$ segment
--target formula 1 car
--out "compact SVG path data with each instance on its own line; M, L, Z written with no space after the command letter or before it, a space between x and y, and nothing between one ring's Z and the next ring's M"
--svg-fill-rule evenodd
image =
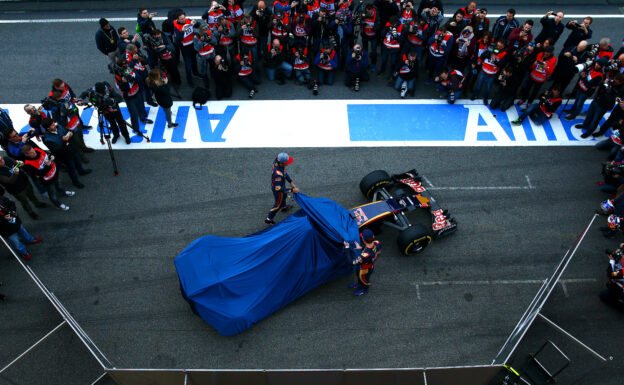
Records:
M376 170L363 177L360 183L360 189L365 197L372 200L372 202L349 210L351 216L356 222L360 230L371 227L377 234L382 224L400 230L397 242L400 249L407 256L420 252L434 240L454 233L457 229L457 221L450 216L447 210L443 210L433 197L422 184L422 180L417 171L414 169L405 173L390 175L385 170ZM431 215L432 224L426 226L419 224L412 224L405 214L418 208L428 209Z

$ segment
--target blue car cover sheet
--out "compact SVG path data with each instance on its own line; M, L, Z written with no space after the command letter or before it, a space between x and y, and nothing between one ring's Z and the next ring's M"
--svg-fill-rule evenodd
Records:
M182 293L196 313L223 335L236 335L311 290L337 277L347 275L353 271L353 266L344 254L342 248L343 239L352 242L359 240L358 227L347 211L336 203L326 198L312 198L300 193L295 195L295 199L302 209L266 230L241 238L206 236L198 239L181 252L174 260L180 281Z

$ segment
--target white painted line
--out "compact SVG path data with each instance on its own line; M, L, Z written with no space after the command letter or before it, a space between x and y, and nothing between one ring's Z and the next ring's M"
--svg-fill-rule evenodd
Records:
M429 186L429 188L433 188L435 187L430 181L427 177L423 176L422 177Z
M532 186L532 185L528 175L525 175L526 180L528 184L529 189L533 189L536 187Z
M569 296L568 291L566 285L564 281L560 281L561 286L565 297L568 298Z
M421 298L419 286L420 285L416 284L416 289L417 299L420 300L421 300Z
M526 280L476 280L472 281L468 280L442 281L432 281L412 282L412 285L417 286L421 285L426 286L439 286L462 285L511 285L534 284L542 284L546 280L528 279ZM596 282L597 280L593 278L577 278L573 279L568 279L560 280L561 283L577 283Z
M96 23L99 21L99 17L97 18L69 18L47 19L4 19L0 20L0 24L15 24L48 23ZM571 15L566 15L564 20L582 19L590 15L594 19L620 19L624 18L624 14L606 14L602 15L582 14L569 14ZM136 17L111 17L106 19L111 22L136 22ZM516 19L533 18L540 18L544 16L544 14L517 14ZM491 21L492 21L504 14L487 14ZM151 19L155 21L161 21L166 20L166 17L159 17L161 16ZM201 20L201 16L189 16L190 19L195 20Z
M430 190L515 190L530 189L530 186L462 186L456 187L433 187L427 188Z

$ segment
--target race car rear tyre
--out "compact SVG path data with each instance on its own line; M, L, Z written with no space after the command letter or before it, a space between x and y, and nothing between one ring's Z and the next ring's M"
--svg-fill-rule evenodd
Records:
M419 224L414 224L400 233L397 239L399 249L407 256L414 255L420 252L428 246L433 241L433 235L431 230L424 226Z
M360 183L360 189L364 196L368 199L372 199L375 191L380 188L388 185L392 184L392 179L386 171L382 170L376 170L363 177Z

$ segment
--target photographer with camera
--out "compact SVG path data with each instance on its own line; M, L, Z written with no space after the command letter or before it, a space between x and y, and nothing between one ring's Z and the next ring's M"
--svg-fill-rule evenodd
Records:
M612 160L617 152L624 144L619 135L620 132L624 133L624 98L621 97L616 99L616 104L606 121L601 125L599 132L593 135L596 137L600 136L597 134L600 133L605 134L610 128L613 133L610 138L596 144L596 148L600 150L610 150L609 160ZM616 131L618 135L615 135Z
M408 24L403 24L399 27L402 40L403 54L407 54L410 52L416 52L418 63L422 62L423 55L430 32L429 25L418 15L415 20L413 20Z
M444 25L448 31L452 34L454 39L456 39L464 28L464 27L469 24L464 21L464 16L463 12L459 9Z
M425 8L420 15L421 17L429 27L432 34L435 34L439 29L444 18L442 12L436 7L431 8ZM428 41L431 36L427 36Z
M145 81L148 75L147 60L139 50L138 47L133 44L128 44L126 47L125 58L129 66L134 69L139 85L141 91L144 95L144 99L149 106L158 107L157 103L153 99L152 92L146 85Z
M153 21L153 17L157 16L157 12L149 12L147 8L139 8L137 16L137 32L143 35L147 35L145 34L151 35L157 29Z
M335 0L319 0L319 4L320 8L321 9L325 10L328 16L333 16L336 12L336 7Z
M52 119L47 118L43 120L42 125L47 131L43 139L44 143L55 158L66 166L66 169L74 186L81 189L85 187L78 178L78 175L87 175L93 171L89 169L84 169L77 150L74 146L73 136L72 132L55 123Z
M125 57L126 49L129 44L132 44L139 47L141 43L139 34L130 35L128 31L125 27L119 27L118 32L120 39L118 45L120 56Z
M429 46L428 55L428 75L425 84L431 84L431 80L439 75L446 62L448 56L452 49L454 40L452 34L445 29L447 28L442 25L428 41Z
M237 38L237 31L235 25L233 24L224 17L220 17L217 21L217 25L215 29L213 29L214 35L217 41L217 52L223 56L234 57L236 53L236 47L235 42Z
M624 74L618 73L614 79L605 81L598 88L592 102L589 107L584 121L580 124L575 125L575 128L583 129L586 131L580 136L583 138L587 138L592 134L607 111L611 110L618 100L622 100L624 97ZM603 136L606 132L601 129L593 136L598 137Z
M194 38L194 47L197 54L197 58L198 68L203 80L204 87L208 89L210 84L208 74L209 63L215 58L215 47L217 44L217 40L211 32L207 23L202 23L199 28L199 29Z
M273 16L271 21L270 38L270 43L277 38L283 46L288 43L288 39L289 21L288 14L284 14L280 11L276 11Z
M398 21L398 17L396 15L392 15L387 24L386 24L382 33L383 39L383 44L381 48L381 66L377 74L378 77L382 75L385 71L388 60L390 63L390 73L392 74L399 69L397 69L397 60L401 50L401 42L400 33L397 29L400 25Z
M481 8L476 10L475 14L472 18L470 25L472 28L473 32L478 39L484 35L485 33L489 32L489 28L490 22L489 18L487 18L487 8Z
M225 58L220 55L216 55L214 59L210 63L211 74L215 84L215 94L217 100L221 100L224 98L230 98L232 95L232 76L233 70ZM245 51L245 48L241 49Z
M517 105L521 105L526 100L526 109L532 103L539 92L541 87L546 81L549 76L553 73L556 63L556 58L553 53L555 49L551 46L548 46L543 49L543 52L538 53L535 61L533 62L532 69L529 75L526 79L520 92L520 100Z
M439 83L437 89L446 93L447 102L450 104L454 104L456 100L460 98L462 91L465 78L463 74L457 70L449 70L446 66L434 80L435 83Z
M345 65L347 55L349 50L351 49L353 37L353 21L350 15L350 9L342 7L336 11L334 22L336 26L336 32L333 38L337 41L334 46L337 50L339 58L339 68L343 69Z
M321 8L318 17L312 20L312 36L313 40L312 45L312 54L319 52L322 44L328 44L335 48L336 40L335 40L337 24L334 22L333 17L328 14L326 9Z
M28 245L37 244L41 242L41 238L31 236L23 225L21 220L17 213L15 203L8 198L0 195L0 236L1 236L9 240L18 255L22 257L26 261L31 259L31 255L28 251L24 243Z
M389 21L391 16L397 16L398 19L399 12L399 8L394 0L375 0L373 3L377 10L379 19L380 26L385 26Z
M540 126L547 120L551 118L553 113L555 113L562 103L561 92L557 87L553 87L547 91L539 98L539 102L537 104L533 104L521 113L520 117L510 123L514 125L520 125L528 117L530 117L536 125Z
M84 154L94 152L93 148L87 147L84 141L83 130L84 127L80 118L79 110L76 104L63 98L61 91L53 91L52 96L43 100L42 103L44 107L51 111L53 119L65 128L73 133L73 140L81 158L84 163L89 163L89 161ZM48 107L53 105L53 107L49 108Z
M185 64L187 84L193 88L193 82L192 78L193 74L199 75L197 68L196 56L193 44L194 35L193 26L195 24L193 20L188 19L183 11L179 11L173 23L174 31L174 44L179 47L181 53Z
M134 72L128 65L125 59L120 58L117 62L116 66L112 68L114 74L116 86L121 92L129 113L133 130L140 130L139 121L145 124L153 124L152 120L148 119L146 114L143 96L140 91L140 89L136 74Z
M5 148L3 148L7 154L7 155L16 160L23 160L24 158L23 153L21 152L22 146L28 145L39 148L32 140L35 135L35 129L32 128L28 131L24 133L20 134L13 128L8 127L4 130L3 134L5 141Z
M449 61L449 67L459 70L463 72L465 69L474 53L476 39L471 26L466 26L462 32L455 41Z
M291 63L293 67L294 75L296 81L296 85L305 85L311 86L310 80L311 76L310 66L308 57L308 48L304 46L300 45L296 45L292 48Z
M258 47L258 42L259 30L257 21L250 15L245 15L240 25L240 43L244 46L251 52L253 57L259 57Z
M496 78L494 88L492 93L493 95L490 105L489 104L490 109L499 109L504 112L514 104L515 97L520 81L514 73L514 67L508 63Z
M607 278L608 280L606 285L607 289L600 292L599 296L601 300L610 305L618 307L622 309L624 308L624 243L619 245L618 249L612 252L608 250L604 251L607 253L609 260L609 264L607 268Z
M291 64L286 61L286 53L283 46L278 39L274 39L268 49L268 55L263 62L267 77L270 81L274 81L278 84L281 85L285 84L285 78L290 78L293 68Z
M515 19L515 15L516 11L512 8L507 10L507 11L505 16L500 16L496 21L492 30L493 38L495 40L502 38L507 39L513 30L519 27L519 22Z
M22 206L31 218L36 220L40 219L39 215L32 208L31 203L38 208L42 208L47 206L47 204L42 202L35 196L33 188L25 172L20 172L20 170L23 165L23 161L16 161L7 156L8 157L0 157L0 183L4 189L21 202Z
M225 14L226 19L236 27L238 27L239 23L240 23L244 16L244 11L238 3L237 5L237 0L227 0L227 5L226 10L229 12Z
M329 43L323 43L319 51L316 56L314 63L316 67L316 80L313 89L313 94L318 95L318 89L321 84L332 85L334 82L334 72L338 65L338 57L335 50Z
M256 73L256 69L254 67L254 59L252 56L250 51L242 49L240 53L236 56L235 61L236 70L238 75L239 81L248 89L249 93L248 97L252 99L259 90L255 87L261 83Z
M368 62L368 53L364 50L360 44L356 43L351 51L348 52L346 56L346 70L345 85L357 93L360 89L360 85L362 81L369 81L369 76L367 72Z
M511 55L515 55L518 50L532 42L533 38L532 30L534 23L532 19L528 19L522 26L514 29L510 34L508 40L508 51Z
M572 31L568 36L563 45L563 50L567 50L571 47L576 46L582 41L591 39L593 32L590 27L594 19L588 16L580 23L576 20L572 20L566 24L566 29L570 29Z
M459 9L454 13L456 14L460 12L461 12L463 17L463 21L467 24L469 24L472 20L473 16L477 13L477 5L475 1L470 1L468 5Z
M229 14L229 11L224 6L220 4L216 1L212 1L210 8L205 11L201 18L208 23L209 27L212 29L216 28L217 25L220 18L224 17L226 13Z
M583 67L584 69L580 72L579 79L577 83L575 99L571 108L564 111L569 114L564 118L567 120L573 120L582 110L586 100L593 95L598 86L602 83L604 78L603 69L608 63L608 59L606 57L596 61L588 61Z
M372 71L376 71L377 53L377 37L380 26L376 8L368 2L365 7L364 12L360 15L356 15L356 23L360 22L362 26L362 48L368 52L370 56L369 58L370 68Z
M150 57L154 57L157 65L153 68L159 67L166 73L167 73L173 87L177 94L177 97L182 98L179 94L179 88L181 84L181 77L177 65L177 61L174 56L175 49L171 40L159 30L155 30L152 35L144 35L145 38L146 48L150 53Z
M536 46L540 48L542 44L547 38L551 38L553 41L553 46L557 41L564 30L564 25L562 21L564 17L564 11L559 11L555 13L554 11L548 11L540 20L542 27L542 29L535 39Z
M130 144L130 140L129 133L127 129L127 124L120 111L119 104L123 99L111 86L108 82L98 82L91 88L83 92L80 96L81 99L93 105L101 116L102 114L108 122L113 135L112 143L114 144L118 141L120 134L124 137L126 144Z
M573 46L563 50L562 51L559 56L554 70L552 76L553 84L558 86L564 91L577 73L576 65L585 62L587 58L587 42L583 40L584 41L579 42L577 46Z
M33 178L38 180L45 188L51 202L58 208L64 211L68 211L69 207L58 200L57 193L67 197L75 196L75 192L67 190L60 185L58 169L54 160L54 156L48 154L42 150L25 144L21 149L24 159L24 166L21 167Z
M437 8L442 15L444 11L443 9L443 5L441 0L421 0L418 8L416 14L418 16L420 16L422 12L426 9Z
M35 130L33 136L37 138L38 141L41 141L40 136L45 134L45 130L41 124L43 119L48 117L43 111L43 105L38 108L30 104L24 105L24 110L29 116L29 126Z
M273 15L271 11L266 8L266 4L263 0L259 0L257 4L251 10L250 14L257 24L257 32L259 52L257 52L257 58L263 58L267 56L265 50L268 45L268 36L272 26L272 21Z
M290 31L294 39L291 46L302 46L307 47L308 43L310 39L312 30L311 25L311 21L310 16L304 13L301 13L296 16L294 21L289 25Z
M402 56L403 62L398 75L395 81L394 86L395 89L400 92L401 98L405 98L408 92L413 96L415 91L415 79L418 78L418 66L417 53L413 51Z

